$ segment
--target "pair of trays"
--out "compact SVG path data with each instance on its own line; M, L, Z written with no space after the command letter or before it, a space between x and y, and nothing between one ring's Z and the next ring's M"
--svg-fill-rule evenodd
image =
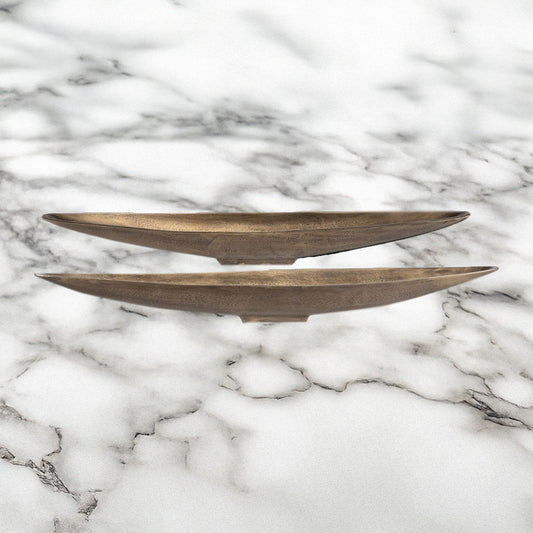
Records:
M482 266L478 267L327 269L289 269L210 273L162 274L36 274L41 278L83 293L141 305L179 310L239 315L243 322L287 322L306 321L310 314L343 311L378 306L398 302L450 287L496 271L496 267ZM468 212L439 211L435 212L333 212L164 214L98 213L50 214L42 216L45 220L60 226L88 234L123 242L178 252L214 257L223 265L254 264L291 264L298 258L336 253L393 241L437 230L461 221L469 216Z

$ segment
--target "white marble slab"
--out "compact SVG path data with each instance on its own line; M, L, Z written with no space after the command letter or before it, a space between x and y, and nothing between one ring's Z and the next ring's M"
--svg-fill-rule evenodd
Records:
M328 532L530 533L533 529L533 127L533 5L528 1L387 1L127 0L3 0L0 4L0 268L0 529L3 533ZM451 290L383 308L311 317L306 324L240 324L240 319L136 307L74 293L32 277L34 272L181 272L233 270L207 258L168 253L101 240L48 225L39 219L41 213L68 211L252 211L333 210L467 209L471 219L439 232L365 250L298 261L296 267L499 265L500 272Z

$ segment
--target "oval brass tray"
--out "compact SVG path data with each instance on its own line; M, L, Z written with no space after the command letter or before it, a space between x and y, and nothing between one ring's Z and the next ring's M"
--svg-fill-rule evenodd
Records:
M171 309L239 315L243 322L252 321L306 321L310 314L343 311L384 305L405 300L450 287L496 271L496 267L483 266L479 267L428 268L322 269L296 270L274 270L220 273L178 274L36 274L41 278L77 291L93 295L141 305Z
M222 264L292 264L297 258L336 253L402 239L436 230L460 222L470 215L465 211L439 211L435 212L305 212L283 213L205 213L181 214L91 213L46 214L42 217L51 223L81 232L122 242L178 252L214 257Z

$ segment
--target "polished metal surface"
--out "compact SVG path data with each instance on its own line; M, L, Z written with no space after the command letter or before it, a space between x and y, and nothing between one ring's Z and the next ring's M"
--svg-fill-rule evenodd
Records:
M305 212L283 213L204 213L180 214L92 213L47 214L42 217L51 223L73 230L118 241L171 251L214 257L222 264L291 264L298 258L341 252L393 241L437 230L464 220L470 214L465 211L438 211L434 212Z
M479 267L336 269L280 270L217 273L175 274L36 274L41 278L80 292L130 303L171 309L239 315L243 321L267 321L271 322L304 321L312 314L351 310L384 305L413 298L477 278L495 271L496 267L483 266Z

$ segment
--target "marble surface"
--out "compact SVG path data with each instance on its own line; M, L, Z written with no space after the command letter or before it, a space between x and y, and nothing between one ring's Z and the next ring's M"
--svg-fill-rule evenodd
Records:
M530 533L533 529L533 99L533 4L528 0L490 1L420 0L415 2L204 0L0 0L0 297L0 529L3 533L328 532ZM296 267L433 266L499 265L499 272L453 289L387 307L312 317L306 324L242 324L237 317L166 311L102 300L53 286L32 276L34 272L190 272L236 270L206 258L167 253L93 238L48 225L38 217L45 212L80 211L198 212L203 211L379 210L470 210L471 219L438 232L365 250L297 261Z

